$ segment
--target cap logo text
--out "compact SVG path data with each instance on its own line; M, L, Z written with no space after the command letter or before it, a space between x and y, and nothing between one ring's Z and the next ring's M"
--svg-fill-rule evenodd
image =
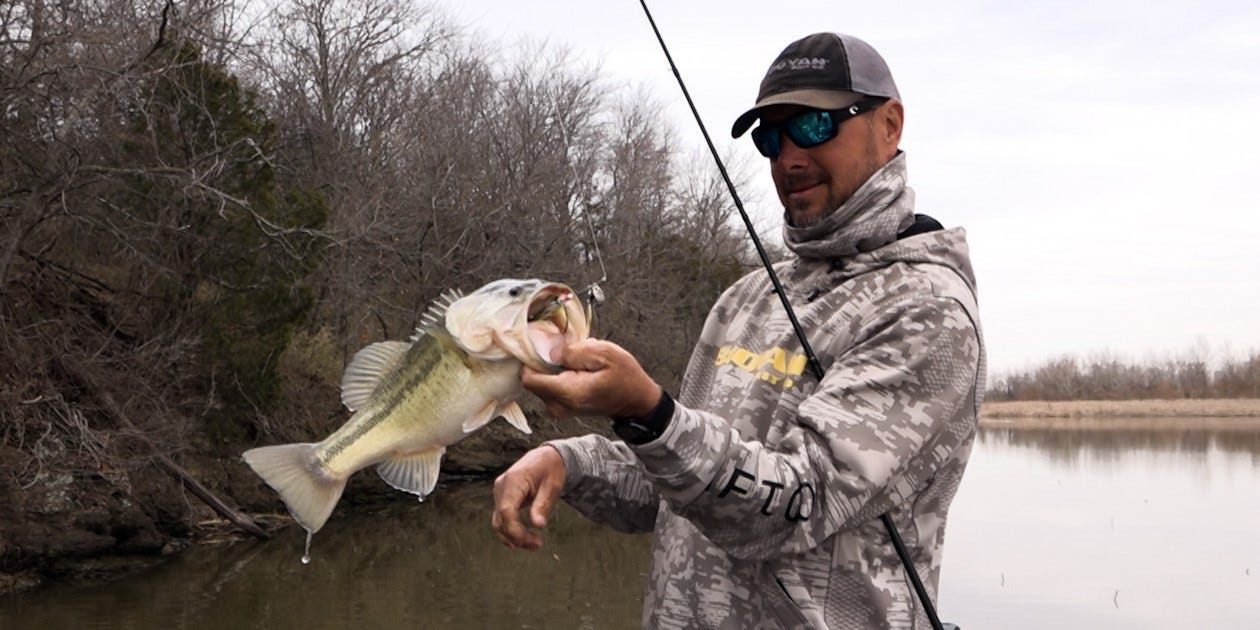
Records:
M771 73L783 70L824 70L831 60L821 57L797 57L784 59L774 64L769 70Z

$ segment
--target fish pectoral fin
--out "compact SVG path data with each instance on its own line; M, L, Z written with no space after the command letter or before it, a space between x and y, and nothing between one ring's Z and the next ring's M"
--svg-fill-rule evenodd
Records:
M395 370L410 347L410 343L395 341L383 341L366 346L355 355L346 369L341 382L341 401L351 411L358 410L372 395L384 376Z
M525 415L519 404L514 401L503 406L498 409L498 415L502 415L511 425L526 434L531 434L532 430L529 426Z
M386 460L378 465L376 469L381 478L388 484L396 489L416 495L422 500L431 493L436 484L439 475L441 459L445 451L445 447L436 447L422 451L399 455Z
M465 434L470 433L480 428L490 422L496 415L497 405L495 401L491 401L485 407L469 418L463 423L461 428Z

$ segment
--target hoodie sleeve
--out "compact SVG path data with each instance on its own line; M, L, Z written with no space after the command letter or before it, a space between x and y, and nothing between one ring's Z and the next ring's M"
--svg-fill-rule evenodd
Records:
M561 454L566 467L566 479L562 497L568 504L591 520L626 533L645 533L653 530L661 498L655 487L645 475L638 460L625 444L597 435L587 435L582 437L546 442Z
M861 330L856 344L832 363L819 387L800 404L796 421L774 447L743 438L727 419L679 404L662 436L647 444L629 447L638 457L647 476L672 510L694 524L708 539L734 557L758 559L810 550L838 531L865 522L906 499L931 478L941 463L975 430L976 382L981 350L977 329L960 303L945 297L922 297L885 309Z

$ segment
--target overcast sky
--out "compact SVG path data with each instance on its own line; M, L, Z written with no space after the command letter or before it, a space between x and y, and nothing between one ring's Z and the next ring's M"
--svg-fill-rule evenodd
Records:
M898 84L908 113L903 143L919 211L968 230L992 372L1025 367L1055 355L1106 350L1135 359L1179 355L1203 345L1217 355L1260 349L1260 198L1256 190L1260 117L1260 2L1057 0L1053 2L658 2L649 3L710 132L721 145L757 163L756 209L764 224L778 224L781 211L770 186L768 169L747 138L730 145L729 124L752 102L765 67L787 43L813 31L828 30L858 35L882 51ZM457 22L506 44L526 38L568 47L575 59L600 64L608 78L631 89L646 85L671 114L681 147L703 142L636 0L440 2L436 3Z

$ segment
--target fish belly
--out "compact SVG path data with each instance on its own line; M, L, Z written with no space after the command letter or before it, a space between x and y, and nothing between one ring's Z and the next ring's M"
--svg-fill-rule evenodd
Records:
M491 403L512 398L519 389L518 366L469 364L458 357L449 357L419 374L382 384L381 391L375 392L367 405L348 420L340 429L320 443L316 456L330 475L344 478L362 469L398 455L414 453L452 444L465 436L462 426L465 421L481 412Z

